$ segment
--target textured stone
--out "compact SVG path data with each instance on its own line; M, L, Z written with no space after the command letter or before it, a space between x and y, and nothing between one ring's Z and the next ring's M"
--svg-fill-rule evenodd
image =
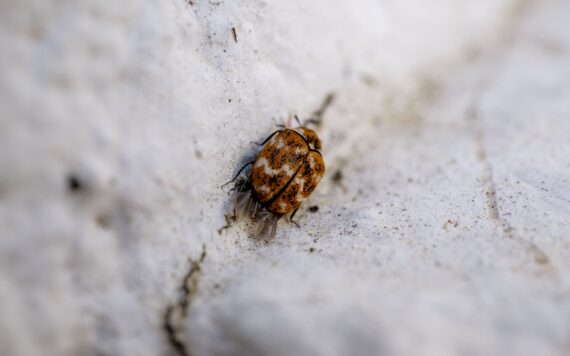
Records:
M570 14L567 1L419 1L290 1L222 2L169 0L164 2L38 1L5 1L0 7L0 289L0 350L3 355L365 355L566 355L570 350L570 111L570 34L566 29ZM219 188L257 151L250 141L260 141L291 113L307 118L331 91L337 95L319 130L328 173L298 215L299 229L281 220L276 239L268 245L251 238L247 224L233 222L221 232L231 208L229 189Z

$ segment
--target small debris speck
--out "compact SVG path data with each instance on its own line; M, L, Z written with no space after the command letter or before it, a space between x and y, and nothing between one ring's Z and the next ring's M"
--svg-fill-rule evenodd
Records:
M67 178L67 184L68 188L72 193L76 193L80 191L85 188L84 184L80 178L75 174L70 174Z
M332 178L333 182L340 182L343 178L343 176L342 171L338 170L333 174Z
M110 228L111 224L111 217L108 215L104 214L100 214L96 216L95 221L97 225L104 229L106 229Z

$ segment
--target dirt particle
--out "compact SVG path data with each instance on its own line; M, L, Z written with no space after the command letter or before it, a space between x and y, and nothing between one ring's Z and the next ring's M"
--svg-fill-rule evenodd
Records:
M374 77L371 75L366 73L361 75L361 79L363 83L369 87L374 87L378 86L378 80Z
M544 265L549 263L549 259L545 252L537 246L536 245L531 243L529 247L529 249L534 258L535 262L540 265Z
M111 220L112 220L110 216L106 214L99 214L95 217L95 221L97 225L104 229L109 229L111 226Z
M446 231L448 231L450 227L456 227L458 226L458 222L456 220L448 219L447 222L441 227Z
M235 27L232 27L231 30L233 39L235 43L239 43L238 42L237 32Z
M78 193L86 189L86 184L78 175L74 173L70 173L67 178L67 186L68 190L72 193Z
M318 212L319 208L318 206L312 206L307 209L311 212L316 213L314 212Z
M336 170L332 176L332 181L336 183L340 183L343 179L343 174L341 170Z

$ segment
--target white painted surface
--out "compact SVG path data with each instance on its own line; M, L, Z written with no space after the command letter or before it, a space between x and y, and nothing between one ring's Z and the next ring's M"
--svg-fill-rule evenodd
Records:
M178 288L189 268L188 258L196 259L205 245L207 253L187 317L179 322L179 335L191 355L567 355L570 351L570 86L570 7L568 1L418 1L290 1L222 2L169 0L160 2L41 1L25 0L0 3L0 348L3 355L175 355L163 327L165 309L179 298ZM319 131L329 172L305 207L319 205L318 213L299 212L300 229L281 221L276 240L267 246L248 237L246 224L236 224L218 235L231 201L227 191L219 188L256 150L249 142L260 140L274 129L274 123L293 113L308 117L331 90L338 96ZM70 176L80 181L81 189L69 191ZM344 174L340 184L331 180L338 169ZM231 28L236 27L238 43L232 39Z

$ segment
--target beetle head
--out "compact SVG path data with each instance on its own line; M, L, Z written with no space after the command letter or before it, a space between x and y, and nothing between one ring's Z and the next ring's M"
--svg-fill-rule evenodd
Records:
M308 144L310 149L319 151L321 148L321 143L319 138L315 132L311 129L307 128L301 128L303 137L304 137Z

